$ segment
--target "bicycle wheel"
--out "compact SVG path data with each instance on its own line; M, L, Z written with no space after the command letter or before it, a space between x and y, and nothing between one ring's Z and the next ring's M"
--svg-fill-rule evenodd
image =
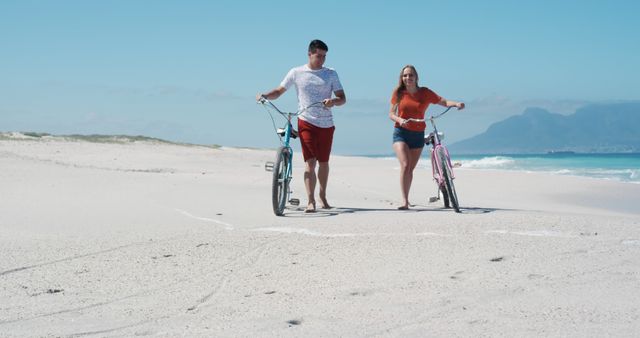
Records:
M451 169L448 164L448 160L444 150L445 149L439 148L438 156L442 165L442 172L444 180L444 184L451 204L456 212L459 213L460 211L459 207L459 203L455 189Z
M289 191L289 179L287 169L289 165L290 158L288 149L284 147L280 147L277 152L276 159L273 169L272 188L272 202L273 210L276 216L282 216L284 211L285 206Z

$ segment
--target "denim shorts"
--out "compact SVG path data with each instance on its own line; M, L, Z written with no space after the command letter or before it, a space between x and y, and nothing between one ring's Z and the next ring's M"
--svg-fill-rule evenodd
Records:
M424 137L425 134L424 131L420 131L420 132L408 130L400 127L395 127L393 134L393 143L399 142L403 142L407 144L410 149L423 148L425 144Z

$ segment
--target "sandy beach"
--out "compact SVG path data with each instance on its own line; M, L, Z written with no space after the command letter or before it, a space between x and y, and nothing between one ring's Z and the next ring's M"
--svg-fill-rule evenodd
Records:
M129 337L133 336L188 337L442 337L637 336L640 331L640 184L576 177L510 171L457 169L456 185L463 211L459 214L427 201L436 191L427 168L417 168L411 195L415 207L408 211L395 210L400 200L398 164L395 160L333 156L328 197L333 209L305 215L301 208L305 203L301 156L295 157L293 189L302 206L288 209L283 217L273 216L270 199L271 173L264 171L264 162L273 160L275 151L170 144L150 141L92 142L52 137L4 137L0 143L0 337Z

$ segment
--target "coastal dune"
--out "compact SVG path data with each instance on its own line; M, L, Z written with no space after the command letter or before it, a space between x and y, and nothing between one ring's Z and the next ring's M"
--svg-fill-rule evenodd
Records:
M264 171L264 162L273 161L276 151L174 144L152 140L118 139L95 141L61 137L31 137L11 134L0 137L0 257L0 336L14 337L31 336L311 336L634 336L640 330L640 211L635 201L640 194L640 185L590 178L498 170L456 169L456 183L463 213L459 214L427 200L437 192L424 162L416 171L411 194L412 210L397 211L400 196L397 160L332 156L328 198L334 208L307 215L301 211L306 202L300 153L294 159L293 197L301 199L300 207L288 207L283 218L274 216L271 207L271 173Z

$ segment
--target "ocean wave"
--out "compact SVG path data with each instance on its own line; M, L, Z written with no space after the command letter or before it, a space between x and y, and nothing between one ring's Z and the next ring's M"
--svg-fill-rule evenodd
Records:
M542 168L527 168L526 171L531 172L542 172L556 175L577 176L619 181L623 182L640 183L640 179L637 169L618 169L586 168L570 168L572 169L564 168L560 169ZM513 170L524 170L520 168L516 168Z
M558 175L580 176L634 183L640 183L640 169L637 157L595 154L564 158L558 158L542 155L516 155L512 156L496 155L463 157L454 161L462 161L462 168L471 169L489 169L512 170L530 172L540 172Z
M597 178L610 179L619 181L630 182L636 182L640 183L640 178L638 175L638 169L608 169L599 168L595 169L583 169L569 170L569 175L574 175L592 177Z
M490 157L484 157L479 159L469 160L463 160L461 161L463 169L464 168L489 169L501 169L512 168L516 161L512 158L504 156L492 156Z

